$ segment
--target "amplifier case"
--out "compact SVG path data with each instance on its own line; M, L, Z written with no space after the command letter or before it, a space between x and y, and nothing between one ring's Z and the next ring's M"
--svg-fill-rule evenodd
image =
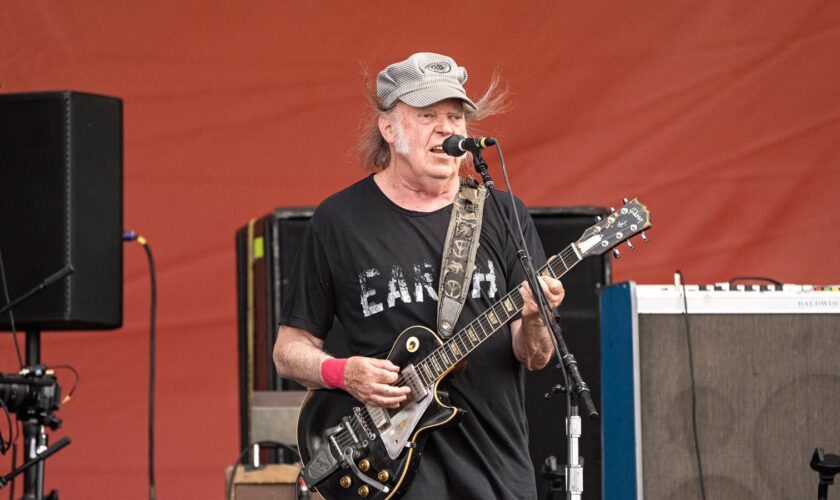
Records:
M621 283L607 288L602 297L602 351L604 358L602 379L604 499L701 499L701 493L692 426L692 380L690 376L686 319L691 333L697 432L707 498L723 499L808 498L815 494L819 477L808 465L816 446L831 454L840 451L840 362L840 293L811 292L701 291L694 285L688 292L689 315L684 316L682 296L675 290L669 300L655 300L651 291L668 288Z

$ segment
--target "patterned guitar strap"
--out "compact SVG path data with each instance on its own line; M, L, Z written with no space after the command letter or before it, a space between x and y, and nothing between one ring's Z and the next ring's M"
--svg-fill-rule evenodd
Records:
M474 263L479 243L486 189L473 179L465 179L461 181L460 189L455 199L445 242L441 267L438 295L438 333L447 338L451 336L470 289L470 283L474 269Z

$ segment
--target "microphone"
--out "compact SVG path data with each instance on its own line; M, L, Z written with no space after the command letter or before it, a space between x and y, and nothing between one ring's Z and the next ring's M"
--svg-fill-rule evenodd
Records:
M443 141L442 148L447 155L458 157L462 156L467 152L478 153L486 147L491 146L496 144L496 139L491 137L466 138L459 135L452 135Z

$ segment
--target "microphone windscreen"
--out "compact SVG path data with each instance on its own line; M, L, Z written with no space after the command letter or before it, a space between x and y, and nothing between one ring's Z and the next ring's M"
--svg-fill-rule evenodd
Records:
M452 135L443 141L442 148L446 154L452 156L459 157L463 155L465 151L461 149L460 144L465 138L459 135Z

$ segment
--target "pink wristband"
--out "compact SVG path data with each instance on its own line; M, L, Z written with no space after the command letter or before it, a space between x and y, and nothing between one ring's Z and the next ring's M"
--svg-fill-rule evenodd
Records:
M322 380L327 387L332 388L345 389L344 373L347 360L346 358L330 358L323 361L320 368Z

